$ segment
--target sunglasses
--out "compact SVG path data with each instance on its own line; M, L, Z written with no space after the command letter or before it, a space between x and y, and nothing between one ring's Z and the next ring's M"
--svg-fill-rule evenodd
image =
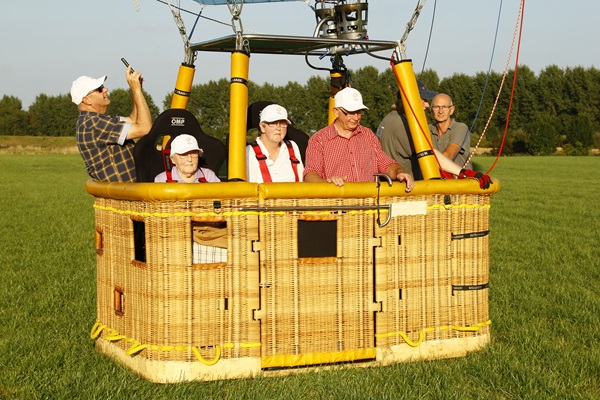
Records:
M102 93L104 89L104 85L101 85L101 86L89 92L88 92L86 96L87 96L95 92Z

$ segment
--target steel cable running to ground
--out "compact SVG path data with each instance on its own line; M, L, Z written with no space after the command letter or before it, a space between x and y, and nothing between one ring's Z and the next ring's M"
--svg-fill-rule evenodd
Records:
M436 13L437 1L438 0L435 0L433 10L431 22L428 39L424 57L421 72L422 75L423 73L425 68L426 62L428 55L432 36L435 18Z

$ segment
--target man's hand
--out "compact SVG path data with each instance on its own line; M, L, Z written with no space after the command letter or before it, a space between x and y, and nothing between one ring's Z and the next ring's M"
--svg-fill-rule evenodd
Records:
M405 192L408 193L412 191L414 187L414 180L411 174L405 172L401 172L396 175L396 180L402 182L402 181L406 182L406 187Z
M488 175L472 170L465 169L461 169L460 173L458 177L460 179L467 178L474 178L478 180L479 181L479 185L481 189L488 189L491 183L491 179Z
M406 182L406 187L405 192L408 193L412 191L414 187L414 179L412 175L408 173L397 163L394 163L389 165L385 173L393 180L402 181Z
M332 177L327 179L326 181L330 183L334 183L337 186L343 186L347 178L345 177L334 176Z
M128 66L126 72L126 79L128 84L132 90L137 89L141 89L143 80L141 72L131 72L131 68L132 67Z

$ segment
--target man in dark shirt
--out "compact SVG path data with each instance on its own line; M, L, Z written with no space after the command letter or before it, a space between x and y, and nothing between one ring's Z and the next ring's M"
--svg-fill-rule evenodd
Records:
M105 114L110 102L108 95L108 89L103 86L107 76L95 79L88 76L82 76L73 82L71 89L72 101L78 106L79 114L76 126L76 142L81 155L85 163L88 174L94 179L99 181L120 182L135 182L136 178L132 151L134 144L133 139L140 138L148 133L152 125L151 114L142 92L142 80L140 72L133 72L129 66L126 73L126 78L131 90L133 102L133 108L131 114L127 117L112 117Z

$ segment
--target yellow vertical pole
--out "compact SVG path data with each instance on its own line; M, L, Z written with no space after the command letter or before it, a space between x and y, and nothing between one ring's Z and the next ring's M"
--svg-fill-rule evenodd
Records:
M228 180L247 180L246 167L246 155L245 151L246 147L247 118L248 98L248 83L249 61L250 55L244 51L233 51L231 58L230 104L230 123L229 142L228 175Z
M411 135L421 171L424 179L438 179L441 177L439 167L436 159L431 147L431 138L425 113L420 96L411 60L402 60L395 63L393 67L398 83Z
M334 82L340 82L342 77L342 73L332 70L330 73L330 78L331 86L330 84L331 94L329 99L328 114L328 124L332 124L335 119L335 116L333 112L334 104L335 104L334 99L335 94L344 88L334 85Z
M171 108L186 109L188 104L192 85L195 71L194 65L182 63L179 70L171 103Z

